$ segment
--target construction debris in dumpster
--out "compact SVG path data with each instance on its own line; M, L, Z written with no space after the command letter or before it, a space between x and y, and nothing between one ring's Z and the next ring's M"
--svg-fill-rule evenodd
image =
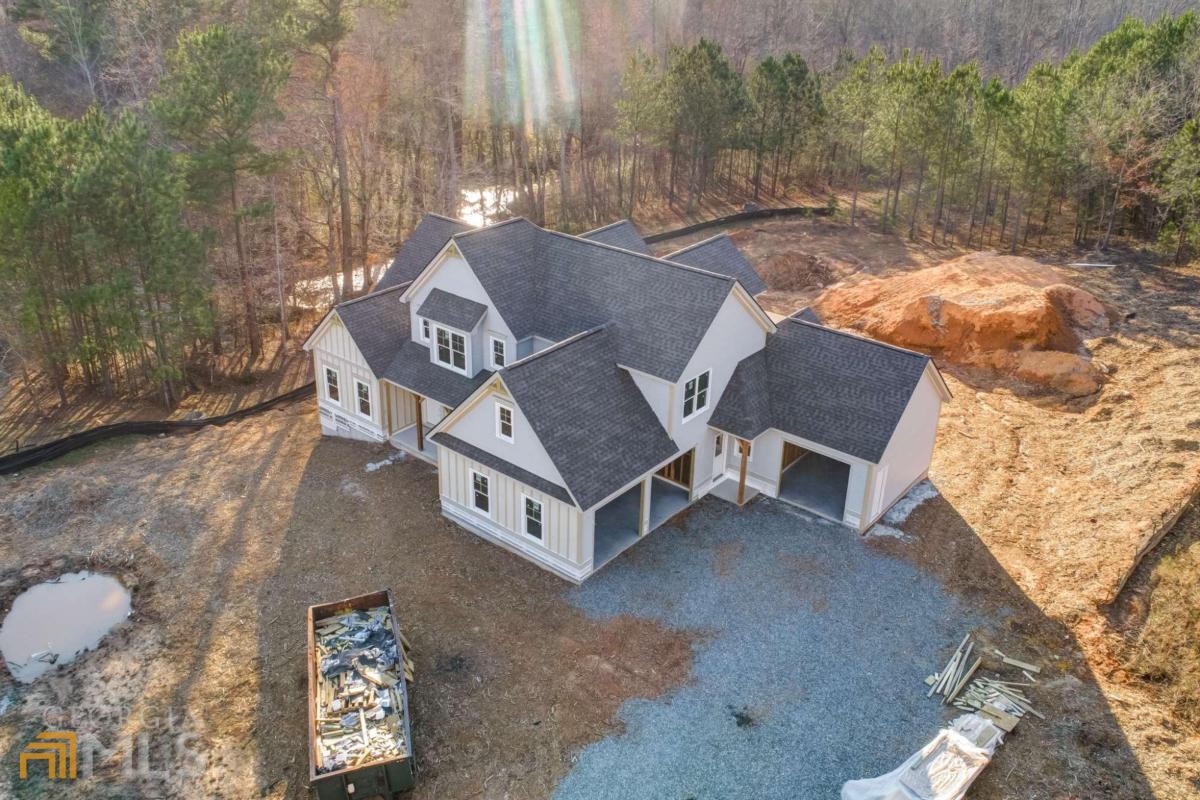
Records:
M318 668L317 690L315 700L320 762L316 771L320 774L408 754L408 744L405 740L403 694L397 686L401 679L401 650L395 638L388 605L322 620L315 628ZM411 675L412 667L404 655L403 675Z

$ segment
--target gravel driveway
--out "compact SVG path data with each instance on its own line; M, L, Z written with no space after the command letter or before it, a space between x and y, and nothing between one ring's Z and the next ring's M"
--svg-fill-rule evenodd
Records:
M843 780L888 772L931 737L944 720L943 709L923 692L921 683L946 645L983 620L942 591L934 579L895 558L874 551L858 534L769 499L758 499L740 511L718 500L706 499L673 525L656 532L570 594L570 599L588 615L603 619L624 615L653 619L671 628L707 632L697 647L691 683L657 700L628 700L619 712L625 731L585 747L554 796L563 800L578 798L759 798L835 798Z

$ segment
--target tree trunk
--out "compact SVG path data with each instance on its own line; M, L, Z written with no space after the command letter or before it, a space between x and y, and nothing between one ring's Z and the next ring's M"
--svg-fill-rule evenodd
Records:
M235 175L230 186L230 199L234 228L237 262L242 293L247 335L250 351L248 365L257 359L262 350L262 341L257 322L257 301L246 261L241 224L239 199L237 189L237 180Z
M352 222L348 159L346 149L344 123L338 76L339 50L335 47L330 50L329 82L333 129L333 146L336 166L338 174L337 183L340 212L341 267L342 271L342 297L352 296L354 291L354 266L352 232Z

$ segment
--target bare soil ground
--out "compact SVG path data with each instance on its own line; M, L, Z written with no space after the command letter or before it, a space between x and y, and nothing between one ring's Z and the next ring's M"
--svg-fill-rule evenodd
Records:
M174 410L168 410L154 397L105 397L75 381L68 386L68 404L63 406L48 379L35 376L32 392L15 374L0 383L0 454L50 441L87 428L120 421L180 418L195 411L207 416L221 415L256 404L293 389L312 379L311 360L301 347L304 338L311 331L319 317L314 316L310 322L297 326L287 346L281 350L277 338L268 330L263 354L254 363L247 363L245 353L233 354L217 360L209 374L198 376L202 387L187 394Z
M401 461L370 473L364 464L388 454L358 443L321 439L314 409L303 403L253 420L192 435L103 445L67 463L4 479L0 517L0 608L25 587L69 567L92 563L134 584L134 620L113 633L98 650L20 692L3 673L0 696L18 697L19 712L0 716L0 796L41 797L47 786L15 781L17 753L46 720L95 733L112 749L123 732L145 731L135 720L165 709L188 715L182 723L196 738L191 747L206 764L199 781L169 771L141 781L123 778L119 761L89 780L55 786L55 797L153 796L230 798L307 796L306 742L296 732L304 730L304 610L306 605L388 587L397 592L403 628L415 644L414 733L422 776L414 797L544 797L569 768L569 753L613 730L617 707L630 696L653 697L685 680L692 659L691 640L648 621L624 617L607 624L589 620L562 599L562 582L443 520L437 512L436 477L431 465Z

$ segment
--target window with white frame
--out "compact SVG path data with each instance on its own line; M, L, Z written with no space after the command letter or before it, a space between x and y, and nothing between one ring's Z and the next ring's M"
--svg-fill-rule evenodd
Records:
M430 341L431 335L430 323L428 319L420 319L421 331L421 339L426 342Z
M715 434L714 457L720 457L723 453L724 439L724 435L720 433Z
M504 339L492 336L490 340L491 346L491 358L492 366L497 369L503 368L506 363L506 343Z
M368 384L355 378L355 396L358 413L365 417L371 418L371 405L370 388Z
M510 443L514 442L514 435L513 412L512 408L500 403L496 403L496 435L500 438Z
M708 407L709 387L711 370L707 370L689 381L685 385L683 411L683 416L685 420L704 410Z
M735 439L736 444L736 448L735 452L738 459L742 459L744 451L747 462L752 458L752 449L751 444L740 439Z
M523 496L524 501L523 529L525 534L540 541L543 536L543 504L527 496Z
M334 402L340 402L339 383L339 374L336 369L327 366L324 371L325 377L325 382L326 398Z
M490 516L490 507L489 478L485 475L479 473L471 470L472 488L472 502L474 509Z
M462 334L437 326L436 331L436 358L438 362L458 371L466 373L466 347L465 338Z

